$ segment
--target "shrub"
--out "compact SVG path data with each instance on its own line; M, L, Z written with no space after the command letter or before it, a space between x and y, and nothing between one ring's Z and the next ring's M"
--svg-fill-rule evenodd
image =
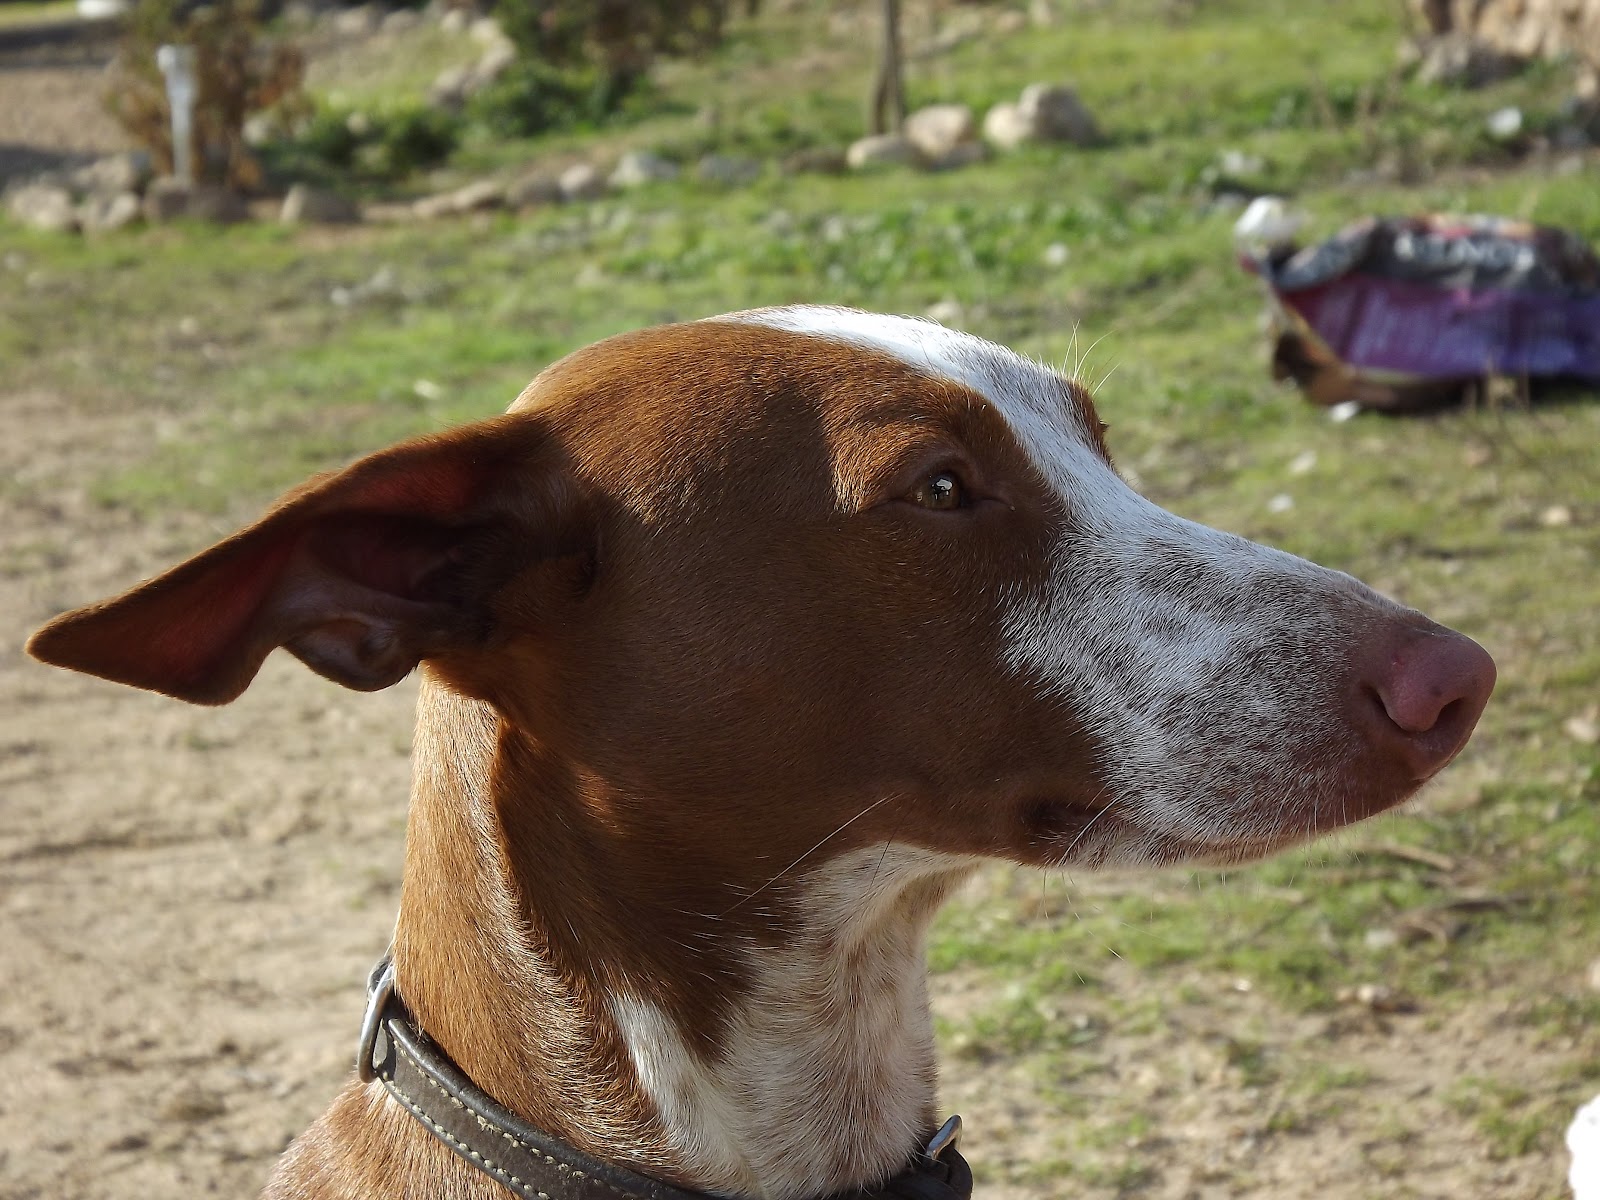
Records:
M498 0L495 12L502 27L525 59L566 67L586 65L600 74L592 103L602 113L613 112L644 77L656 55L693 54L720 43L729 0Z
M164 80L156 64L156 49L163 44L191 45L196 51L197 91L193 116L191 158L197 177L248 190L261 184L261 168L244 143L243 129L247 116L271 108L303 110L308 104L303 91L304 59L291 41L265 39L256 0L222 0L196 9L180 0L138 0L129 17L105 98L108 111L151 154L159 170L170 173L174 163L170 111Z

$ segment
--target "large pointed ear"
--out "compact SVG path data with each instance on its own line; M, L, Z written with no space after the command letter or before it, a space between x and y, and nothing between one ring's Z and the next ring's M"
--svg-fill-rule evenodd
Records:
M62 615L34 634L27 651L46 662L202 704L224 704L241 694L272 649L283 645L315 671L354 690L376 690L399 680L426 657L481 643L493 635L487 601L496 588L536 559L580 552L588 536L573 478L537 416L513 415L398 445L333 474L316 478L282 498L260 521L168 572L108 601Z

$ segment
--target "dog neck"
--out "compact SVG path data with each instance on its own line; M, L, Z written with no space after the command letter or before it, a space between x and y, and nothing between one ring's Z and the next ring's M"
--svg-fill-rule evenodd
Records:
M823 863L762 865L764 876L719 860L715 846L663 844L661 830L638 827L639 797L624 799L508 728L491 707L425 683L420 706L406 872L395 946L397 985L421 1026L483 1088L533 1124L593 1155L693 1189L793 1200L869 1185L897 1172L937 1122L935 1057L926 994L924 932L939 904L971 867L967 860L887 843L850 850Z

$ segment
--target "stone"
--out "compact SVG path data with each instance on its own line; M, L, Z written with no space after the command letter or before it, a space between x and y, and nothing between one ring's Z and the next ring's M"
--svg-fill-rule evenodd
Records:
M77 213L80 226L85 232L93 233L111 232L128 227L140 221L143 216L141 197L133 191L124 191L109 195L96 194L87 197L79 207Z
M338 11L333 17L333 28L339 35L346 37L364 37L374 32L379 28L383 15L382 11L377 4L367 3Z
M141 193L154 176L152 159L147 151L130 151L105 156L71 172L70 183L75 191L110 196L125 192Z
M696 165L696 176L702 182L724 186L741 186L752 182L761 176L763 165L760 160L746 157L714 154L709 154L702 157Z
M960 104L941 104L924 107L910 114L904 122L902 132L922 157L931 161L942 159L958 146L975 141L977 134L977 125L972 111L968 106Z
M423 18L421 13L414 9L394 9L383 17L380 24L381 33L392 36L402 35L410 32L421 25Z
M143 204L145 218L153 223L161 223L175 219L184 215L188 204L190 191L189 186L172 177L163 177L153 181L145 192Z
M440 19L439 24L442 31L449 34L465 34L474 20L474 14L470 10L459 7L450 7Z
M1018 105L1007 102L994 105L986 115L983 124L983 136L990 143L1003 150L1012 149L1030 139L1031 127L1021 114Z
M1064 141L1083 146L1097 144L1102 138L1093 117L1081 102L1073 89L1064 85L1034 84L1024 89L1018 103L1019 115L1028 123L1033 138L1043 141Z
M571 202L596 199L605 194L607 182L596 167L588 163L577 163L563 171L558 178L558 185L563 200Z
M181 218L204 220L219 223L233 223L249 218L249 207L242 197L226 188L212 184L190 185L171 177L163 177L153 181L144 194L143 215L151 223L161 223Z
M804 148L788 154L781 162L781 170L787 174L809 173L840 174L849 168L845 149L830 146Z
M652 183L674 180L681 174L678 164L648 150L635 150L624 154L610 177L610 186L614 188L633 188Z
M451 67L440 72L428 89L427 100L432 107L451 109L459 108L465 101L473 85L474 73L473 67Z
M468 86L468 95L473 94L499 79L516 63L518 56L516 48L509 40L502 39L490 44L471 71Z
M225 187L211 184L197 185L189 192L185 215L193 219L222 224L235 223L248 219L250 212L245 198Z
M1431 85L1455 86L1474 89L1508 78L1522 70L1525 64L1522 59L1503 53L1472 35L1459 32L1452 32L1431 39L1420 47L1416 75L1420 82Z
M357 205L341 195L298 182L290 188L284 199L279 216L280 222L288 224L333 224L352 223L360 220L361 214Z
M903 135L891 133L866 137L853 143L847 151L847 163L850 168L857 170L874 167L902 164L917 164L920 160L920 155L911 141Z
M486 47L497 42L504 42L508 40L499 22L493 16L481 16L471 21L467 29L468 36Z
M505 202L505 189L495 180L479 180L449 191L422 198L412 204L412 215L422 219L436 219L442 217L455 216L502 207Z
M74 232L80 226L71 191L58 185L34 183L10 191L6 196L7 210L16 221L31 229L47 232Z
M522 209L558 203L564 198L558 179L553 175L543 171L534 171L515 180L506 188L505 199L506 206L513 209Z
M956 144L943 154L936 156L924 156L923 164L928 170L939 171L954 170L983 161L988 157L988 148L984 143L975 141Z

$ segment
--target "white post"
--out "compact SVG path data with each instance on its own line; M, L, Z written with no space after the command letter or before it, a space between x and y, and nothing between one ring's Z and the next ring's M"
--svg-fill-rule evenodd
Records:
M157 64L165 80L171 114L174 166L174 177L191 186L195 182L191 155L193 110L197 89L195 49L191 46L169 45L160 46L156 53Z

